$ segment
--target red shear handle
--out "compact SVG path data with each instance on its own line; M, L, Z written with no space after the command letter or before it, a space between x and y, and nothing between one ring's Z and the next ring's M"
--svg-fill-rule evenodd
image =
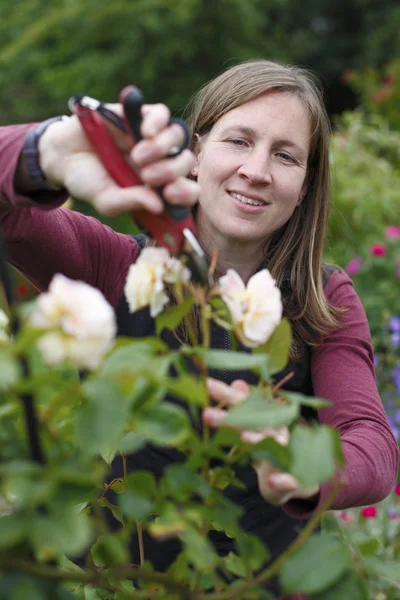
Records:
M142 180L124 158L107 129L100 114L86 106L75 103L74 110L89 140L95 148L98 155L109 174L119 186L124 187L143 185ZM195 227L193 219L190 214L183 220L177 221L165 211L159 215L155 215L142 210L130 213L133 219L146 229L156 242L173 253L181 253L185 240L183 232L186 228L195 233Z

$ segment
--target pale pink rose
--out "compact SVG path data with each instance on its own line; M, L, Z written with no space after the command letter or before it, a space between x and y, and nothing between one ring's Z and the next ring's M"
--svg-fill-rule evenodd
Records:
M251 348L259 346L265 343L281 320L282 316L282 306L280 290L276 286L275 281L267 269L263 269L251 277L246 287L238 274L230 268L219 282L221 297L227 305L230 312L235 332L242 343L246 346Z
M385 237L389 239L399 239L400 237L400 227L392 225L390 226L388 226L385 231Z
M9 320L5 312L1 309L0 310L0 344L3 343L7 343L9 340L8 331L7 333L7 328L9 324Z
M164 248L150 247L142 250L137 261L130 266L124 290L129 307L130 312L134 312L150 305L150 315L154 318L161 312L169 300L168 296L165 291L165 283L177 283L180 281L186 284L190 278L190 271L178 260L170 256L169 252Z
M355 256L350 260L345 269L349 276L354 276L358 274L361 268L363 262L362 257L358 256Z
M100 363L105 354L112 346L116 333L116 321L113 309L104 297L100 291L83 282L71 280L60 274L56 274L53 278L46 293L41 294L37 299L33 311L30 316L30 322L33 327L49 331L39 338L37 344L47 364L57 365L67 360L78 367L86 369L95 369Z

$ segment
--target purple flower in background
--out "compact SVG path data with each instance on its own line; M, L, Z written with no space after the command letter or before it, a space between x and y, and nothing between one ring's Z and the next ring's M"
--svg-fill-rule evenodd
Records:
M395 315L390 319L389 324L389 329L391 333L391 344L393 348L397 348L400 344L400 317Z
M376 369L379 363L379 358L374 352L374 368Z
M400 316L395 315L393 316L392 316L389 322L389 327L391 331L391 332L395 332L400 333Z
M396 440L400 440L400 428L397 420L396 419L395 415L392 415L388 414L387 416L388 422L394 436L395 436Z
M362 264L363 261L361 256L355 256L350 260L345 269L349 276L354 276L358 274L361 268Z
M398 394L400 395L400 362L393 368L392 375L392 379L395 386Z

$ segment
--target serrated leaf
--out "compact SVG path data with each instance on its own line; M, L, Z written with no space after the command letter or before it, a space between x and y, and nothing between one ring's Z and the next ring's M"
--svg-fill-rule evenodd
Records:
M186 296L181 304L178 304L160 313L155 319L156 327L156 334L160 335L165 328L173 331L177 329L181 322L191 311L194 303L194 296Z
M0 551L6 550L16 545L24 538L26 534L27 522L23 514L8 514L0 515Z
M217 557L214 548L207 538L203 536L196 530L190 527L178 535L185 547L186 553L189 560L191 562L198 568L205 571L212 570L217 561Z
M108 508L111 512L115 519L121 523L123 525L124 525L124 521L121 509L119 506L114 505L108 501L108 500L105 496L98 501L99 506L103 508Z
M186 401L187 403L202 407L206 407L208 404L208 392L205 383L205 381L187 373L183 373L179 377L171 378L165 380L165 386L168 392L173 395Z
M125 485L127 489L132 492L138 493L146 497L150 497L155 495L157 490L157 485L156 480L154 474L148 471L136 471L131 473L125 477Z
M181 407L165 402L146 412L139 415L136 421L136 426L138 430L149 442L159 445L175 446L181 443L187 438L190 433L190 426L187 413Z
M266 460L272 464L278 469L283 470L288 470L290 466L291 456L288 446L283 446L270 437L256 444L252 445L248 447L253 462L257 462L262 460Z
M85 453L93 454L100 453L103 449L107 451L116 446L121 437L128 417L130 406L128 401L122 394L119 386L111 381L99 380L89 380L81 387L86 399L77 411L75 427L79 444Z
M97 567L108 567L118 565L127 564L129 561L129 556L128 551L124 544L116 535L104 534L99 537L94 545L92 546L91 551L94 563Z
M292 340L291 327L289 322L285 317L276 328L266 343L252 351L255 353L260 354L267 354L269 358L269 369L271 374L277 373L285 368L288 362Z
M293 429L289 443L289 448L292 458L290 472L306 487L311 487L324 482L334 475L335 469L335 464L336 446L335 439L338 433L329 427L324 426L308 427L301 425L296 425Z
M376 557L374 558L366 558L364 562L365 569L369 572L374 574L381 578L386 579L393 582L400 583L400 572L399 565L398 561L395 561L387 559L381 559Z
M313 594L322 592L334 584L351 568L352 560L349 548L333 534L317 534L310 537L300 549L286 560L282 566L280 579L283 591L287 594Z
M127 492L120 495L119 498L119 504L122 511L125 516L130 519L140 521L147 517L152 510L153 504L149 499L142 496L138 494L131 492Z
M224 350L219 350L196 348L189 349L185 347L184 352L187 354L195 354L201 357L209 368L220 370L252 370L258 373L269 371L268 364L268 357L264 354L259 355L242 352L228 352Z
M354 573L347 573L338 581L332 586L320 593L314 594L309 597L309 600L369 600L370 596L367 583Z
M299 416L299 406L292 404L278 404L277 402L267 400L260 390L252 389L250 395L239 405L230 410L224 422L224 426L235 427L253 430L261 430L265 428L275 428L285 425L289 425Z
M317 410L321 408L327 407L331 406L331 402L327 400L320 398L307 396L299 393L293 392L289 392L285 390L281 390L280 395L285 398L286 398L292 402L297 403L304 406L308 406Z

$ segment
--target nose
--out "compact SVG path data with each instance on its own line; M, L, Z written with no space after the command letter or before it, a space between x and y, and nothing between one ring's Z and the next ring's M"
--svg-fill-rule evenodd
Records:
M249 182L257 184L268 184L272 182L269 159L265 151L254 149L246 158L238 169L238 174L243 178L247 179Z

